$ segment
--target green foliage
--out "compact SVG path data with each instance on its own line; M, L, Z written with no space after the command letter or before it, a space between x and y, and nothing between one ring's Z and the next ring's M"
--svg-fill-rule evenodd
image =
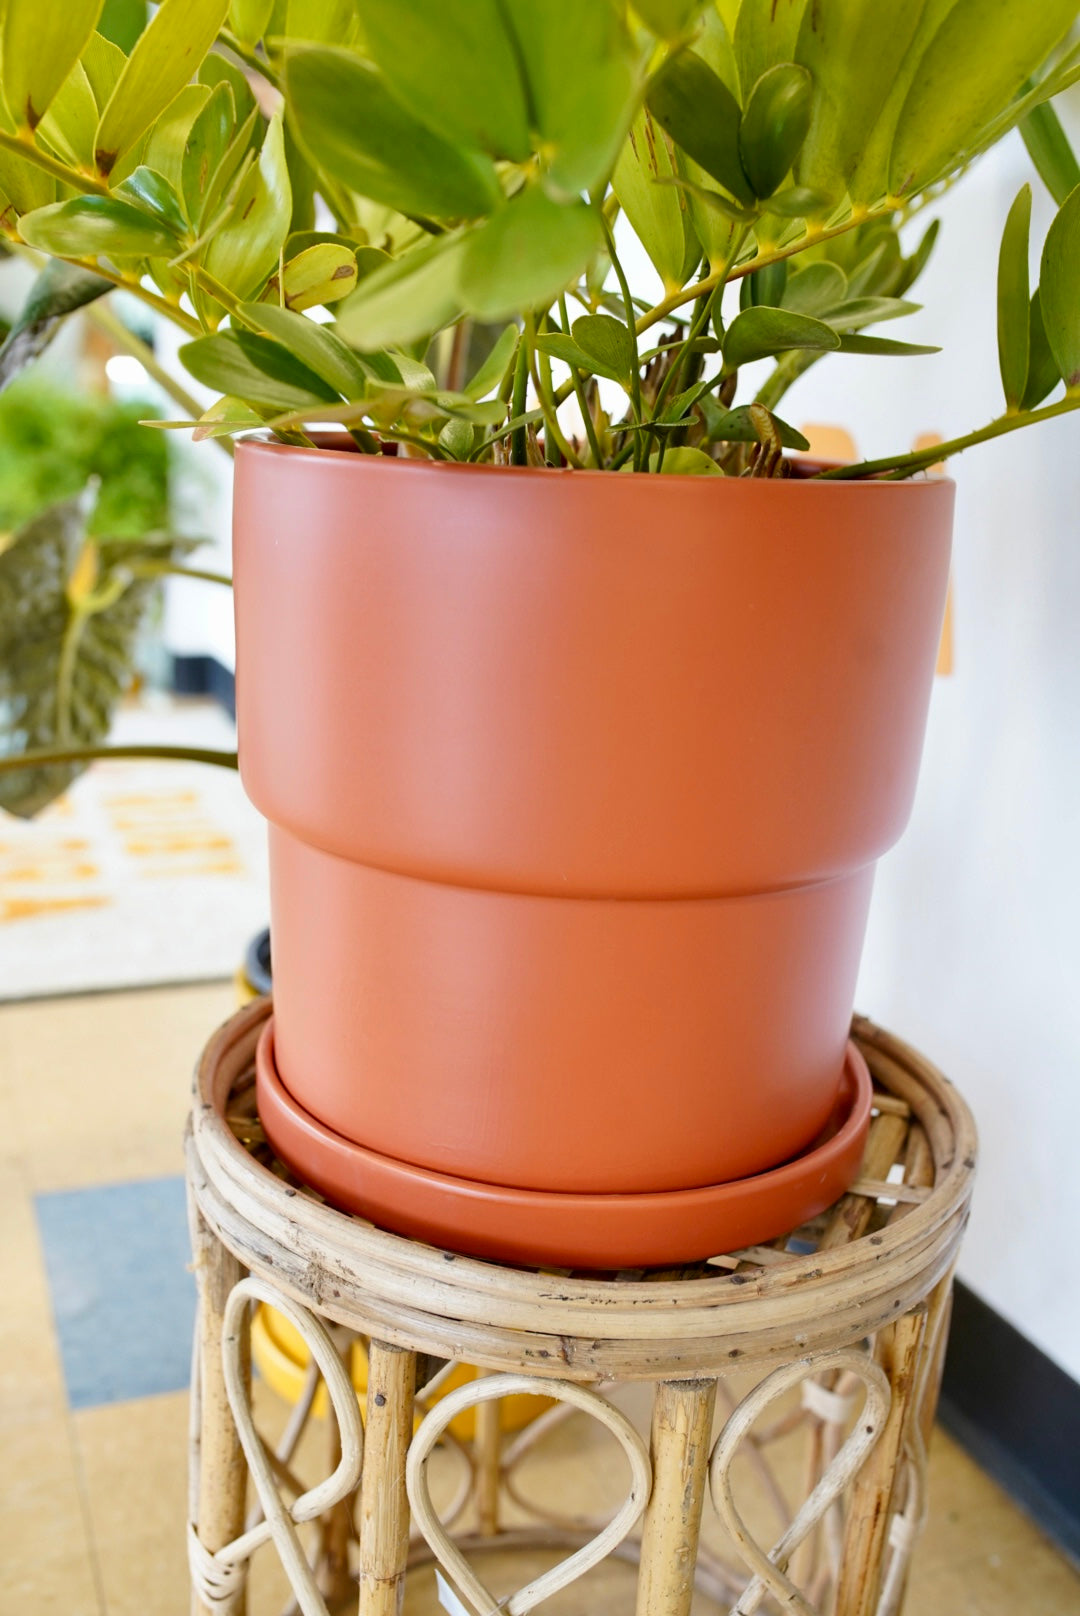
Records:
M22 526L56 501L72 499L93 479L97 480L97 498L87 526L91 535L131 539L169 526L169 457L167 440L160 433L148 432L138 424L154 411L144 402L120 403L103 396L71 391L27 374L0 396L0 531L7 533Z
M910 252L901 247L900 224L1014 125L1020 125L1038 171L1062 208L1044 250L1041 289L1027 284L1027 201L1015 206L999 258L999 350L1008 412L1022 421L1061 379L1080 387L1078 168L1051 100L1080 76L1080 50L1066 44L1080 0L1049 0L1035 9L1005 0L924 0L910 7L857 0L359 0L169 0L150 9L86 0L49 8L7 0L0 67L0 224L12 237L71 264L44 277L0 357L0 381L38 353L66 314L116 281L171 312L191 339L181 353L192 375L222 393L198 431L218 437L261 420L292 442L329 411L369 451L398 436L435 457L693 471L703 457L726 473L783 474L792 435L774 409L797 378L827 354L905 357L934 350L870 330L915 310L905 295L927 264L937 221ZM628 283L618 257L624 230L635 232L664 289L658 303ZM763 360L772 368L749 396L743 370ZM597 384L619 383L626 404L611 407ZM569 426L555 412L574 394L580 423ZM315 232L317 201L334 225ZM739 312L723 293L739 282Z

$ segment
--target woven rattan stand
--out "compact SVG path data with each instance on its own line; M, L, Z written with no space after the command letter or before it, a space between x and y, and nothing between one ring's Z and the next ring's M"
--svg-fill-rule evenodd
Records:
M777 1608L804 1616L895 1616L902 1600L912 1545L925 1509L925 1455L947 1334L951 1278L972 1189L975 1137L969 1110L946 1079L909 1047L863 1020L853 1030L874 1075L878 1101L860 1181L830 1212L784 1240L675 1271L585 1277L502 1267L425 1247L334 1211L292 1181L267 1148L253 1110L253 1048L270 1006L256 1001L214 1037L201 1061L187 1159L200 1305L194 1399L189 1541L195 1611L241 1612L250 1555L272 1539L304 1616L359 1607L360 1616L392 1616L401 1610L408 1567L434 1559L468 1611L522 1616L611 1554L639 1562L636 1616L688 1616L696 1590L739 1616ZM522 1503L515 1468L557 1421L581 1411L603 1423L630 1465L627 1496L613 1518L591 1523L534 1510L536 1525L500 1534L502 1501ZM314 1360L302 1398L276 1451L256 1433L250 1392L249 1313L261 1301L281 1310L306 1339ZM320 1375L336 1417L327 1476L308 1491L289 1466ZM484 1548L545 1545L568 1555L526 1586L498 1600L483 1584ZM774 1541L760 1542L742 1515L732 1464L741 1451L772 1491L782 1525ZM786 1504L770 1473L770 1445L799 1426L806 1430L807 1484L802 1502ZM449 1440L463 1452L466 1482L440 1522L431 1501L427 1474L434 1449ZM498 1396L540 1390L557 1404L500 1451ZM615 1385L631 1381L654 1383L651 1440L644 1440L610 1397ZM364 1423L341 1356L355 1331L369 1339L369 1376ZM476 1363L488 1374L432 1403L440 1372L431 1358ZM710 1497L732 1550L724 1559L698 1545L702 1511ZM477 1436L465 1445L446 1430L451 1418L474 1407ZM579 1589L579 1610L589 1610L588 1584ZM713 1436L717 1400L724 1422Z

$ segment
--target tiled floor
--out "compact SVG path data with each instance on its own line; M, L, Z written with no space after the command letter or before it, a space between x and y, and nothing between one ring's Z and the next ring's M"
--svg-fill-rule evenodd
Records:
M188 1611L184 1550L188 1341L192 1301L186 1254L181 1173L181 1137L193 1060L208 1033L233 1008L233 989L225 984L0 1006L0 1613L9 1616L182 1616ZM954 1444L938 1433L931 1459L931 1520L918 1552L907 1612L917 1616L1080 1616L1080 1576ZM582 1426L563 1431L526 1477L529 1494L567 1497L569 1445L577 1452L576 1484L595 1508L608 1477L604 1451ZM544 1607L556 1616L601 1616L633 1608L628 1571L617 1567ZM272 1611L282 1586L271 1555L264 1555L254 1580L254 1612ZM406 1616L436 1616L429 1577L411 1587ZM284 1419L284 1407L271 1391L260 1389L261 1415L270 1429Z

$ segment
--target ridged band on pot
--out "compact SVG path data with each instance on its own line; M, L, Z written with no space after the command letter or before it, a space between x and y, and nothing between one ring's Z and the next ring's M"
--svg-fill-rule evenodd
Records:
M532 1189L651 1192L746 1177L803 1150L824 1124L836 1097L874 861L898 837L911 808L947 582L953 487L945 482L866 484L659 477L449 466L248 442L237 450L236 590L241 771L250 796L271 821L277 1048L282 1080L299 1105L343 1137L428 1168Z

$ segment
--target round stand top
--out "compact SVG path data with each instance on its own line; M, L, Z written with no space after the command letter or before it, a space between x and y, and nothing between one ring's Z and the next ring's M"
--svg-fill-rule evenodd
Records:
M234 1015L212 1038L199 1063L187 1146L188 1180L196 1205L213 1231L243 1265L321 1315L394 1345L499 1370L513 1369L578 1381L691 1378L768 1366L850 1346L919 1304L953 1265L968 1215L977 1141L970 1111L950 1082L915 1050L860 1017L851 1031L875 1078L875 1109L861 1178L820 1218L774 1242L679 1268L597 1274L510 1267L438 1250L335 1210L294 1179L269 1148L254 1108L255 1045L271 1008L263 998Z

